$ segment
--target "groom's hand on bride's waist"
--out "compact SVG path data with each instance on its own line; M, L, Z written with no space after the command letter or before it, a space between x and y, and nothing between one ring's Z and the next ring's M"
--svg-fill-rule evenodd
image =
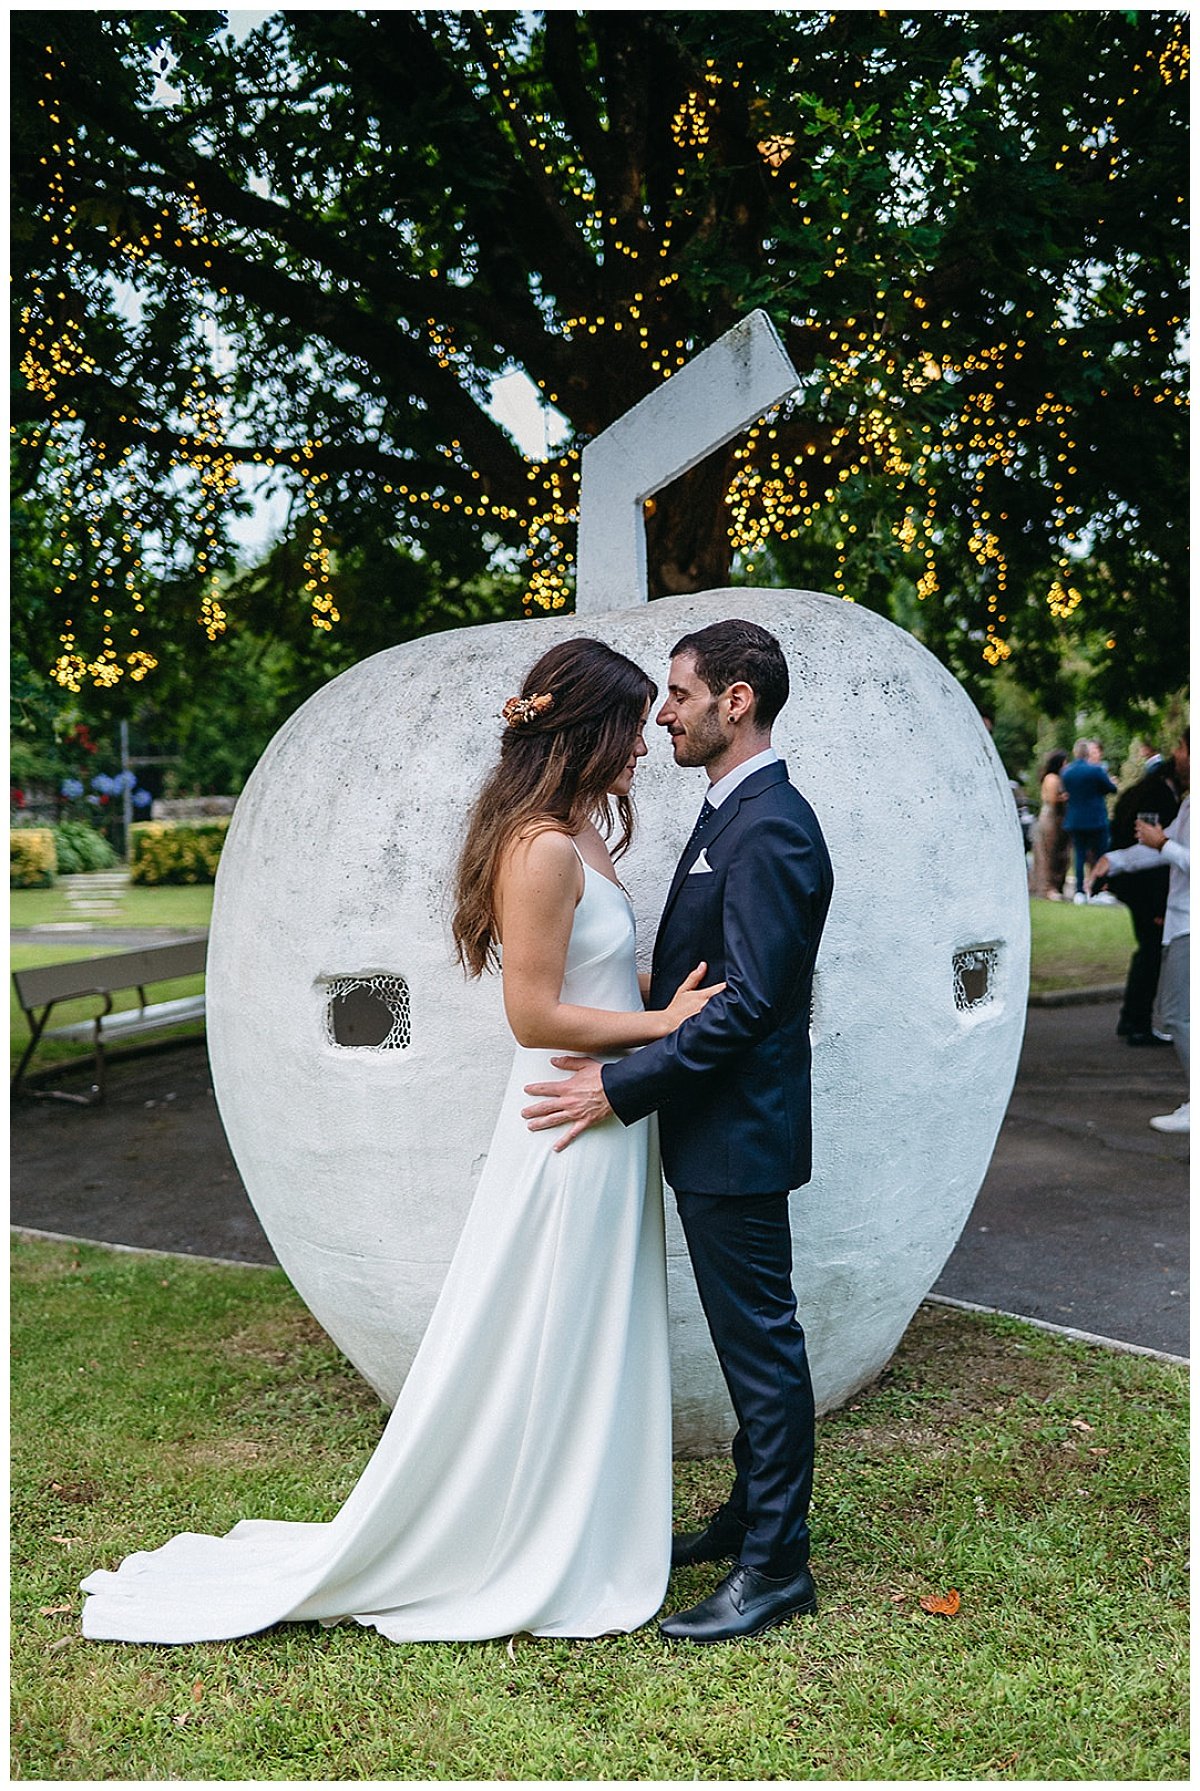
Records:
M521 1110L530 1131L568 1126L567 1133L552 1148L559 1153L582 1131L608 1117L613 1111L606 1097L601 1078L601 1064L587 1057L561 1056L550 1060L555 1068L573 1072L562 1080L525 1086L524 1093L544 1098Z

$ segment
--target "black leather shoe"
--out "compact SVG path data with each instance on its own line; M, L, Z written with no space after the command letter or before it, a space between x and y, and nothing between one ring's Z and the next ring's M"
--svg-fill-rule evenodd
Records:
M672 1537L671 1560L672 1568L706 1562L737 1558L748 1533L747 1527L724 1509L716 1512L703 1531L678 1534Z
M776 1626L793 1616L815 1614L817 1607L815 1585L807 1567L788 1579L773 1579L749 1567L738 1564L711 1596L697 1605L666 1619L658 1626L663 1637L701 1643L712 1643L749 1637Z
M1168 1047L1172 1041L1161 1038L1151 1030L1150 1032L1129 1032L1124 1035L1126 1044L1132 1047L1146 1047L1155 1048Z

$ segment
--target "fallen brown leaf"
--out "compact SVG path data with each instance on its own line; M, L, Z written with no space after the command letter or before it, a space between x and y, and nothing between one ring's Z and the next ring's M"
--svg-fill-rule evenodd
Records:
M72 1613L75 1609L74 1605L68 1603L49 1607L41 1607L38 1613L43 1616Z
M192 1697L195 1702L200 1702L204 1694L204 1685L202 1679L198 1678L194 1683L192 1689Z
M1089 1433L1093 1431L1094 1426L1081 1418L1075 1418L1069 1421L1071 1427L1075 1428L1081 1431Z
M960 1593L955 1589L950 1589L945 1595L927 1595L919 1600L921 1608L931 1614L938 1614L950 1616L956 1615L960 1608Z

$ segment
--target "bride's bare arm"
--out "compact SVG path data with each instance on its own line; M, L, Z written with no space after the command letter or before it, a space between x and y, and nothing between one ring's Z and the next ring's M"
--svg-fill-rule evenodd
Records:
M632 1047L668 1035L690 1014L700 1011L717 988L698 988L705 966L698 965L666 1010L616 1012L563 1003L560 998L572 925L585 874L571 840L562 832L547 830L519 840L506 853L497 879L496 908L503 949L503 994L507 1019L517 1041L522 1046L584 1053L605 1052Z

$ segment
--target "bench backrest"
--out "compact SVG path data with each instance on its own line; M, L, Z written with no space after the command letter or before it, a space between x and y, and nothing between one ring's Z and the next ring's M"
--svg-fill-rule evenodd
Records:
M22 1008L27 1012L51 1002L75 998L98 992L106 993L204 973L208 939L201 937L114 953L105 956L13 971L13 979Z

